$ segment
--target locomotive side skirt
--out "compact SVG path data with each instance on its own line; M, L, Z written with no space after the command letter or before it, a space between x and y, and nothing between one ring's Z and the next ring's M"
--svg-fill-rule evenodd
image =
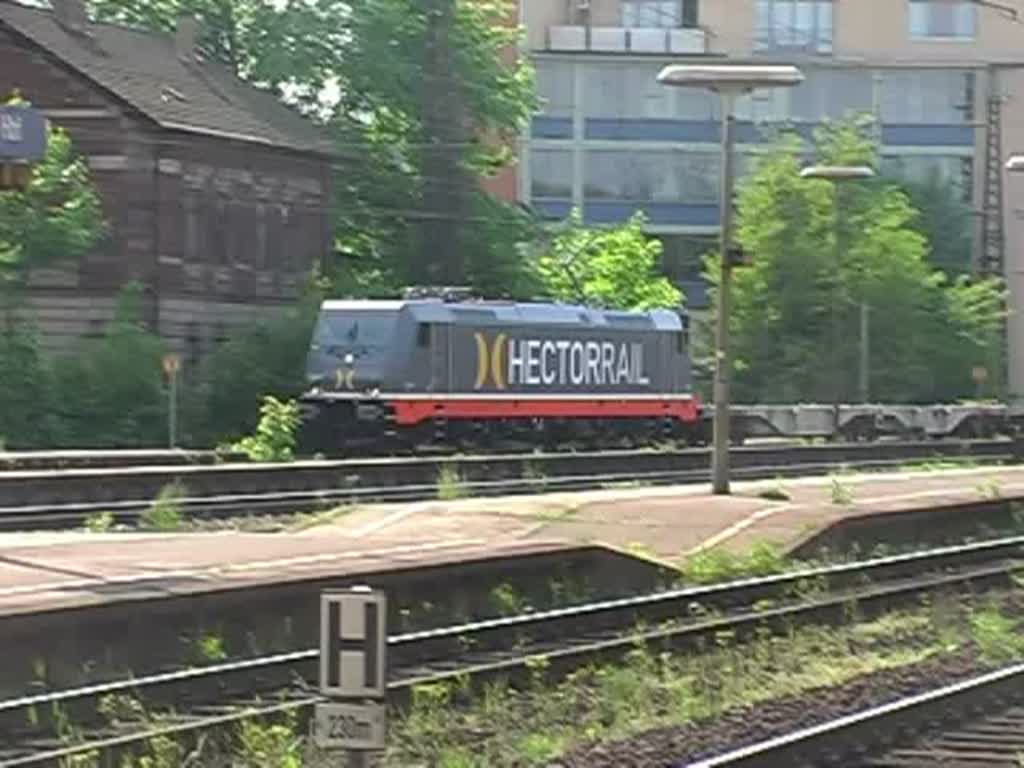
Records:
M605 398L588 395L448 395L413 394L392 395L383 393L372 400L360 397L322 395L321 400L349 400L355 403L384 405L392 412L396 426L413 426L432 419L464 420L469 419L578 418L666 418L691 423L698 421L700 406L698 398L687 396L670 398L660 395L639 395Z

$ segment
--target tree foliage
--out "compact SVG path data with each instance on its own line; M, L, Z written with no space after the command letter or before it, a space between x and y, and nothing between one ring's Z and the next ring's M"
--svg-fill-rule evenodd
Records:
M308 106L319 106L320 96L333 81L348 37L350 4L331 0L90 0L91 11L98 21L111 21L152 30L172 32L181 16L190 16L200 22L199 46L206 56L223 64L236 74L261 87L268 88Z
M340 155L335 184L335 239L341 258L333 273L339 294L361 295L392 293L406 283L469 283L484 293L499 285L507 292L526 290L525 273L514 243L532 224L522 211L493 199L480 188L479 177L493 174L512 160L510 149L534 107L532 72L526 61L511 62L506 53L514 50L520 32L506 23L515 13L509 0L365 0L356 4L326 0L90 0L96 17L163 31L173 29L180 14L192 15L202 22L201 42L208 53L244 78L303 106L332 131Z
M103 236L104 228L99 199L90 179L86 162L75 155L68 135L58 128L50 127L46 154L33 170L32 178L26 190L0 191L0 279L7 283L24 281L28 271L58 260L79 258L89 252Z
M1000 288L992 282L972 282L963 276L952 282L928 262L928 241L914 225L919 216L904 193L887 180L846 184L834 190L828 181L800 179L801 153L798 138L783 138L770 156L764 158L740 192L737 239L752 259L751 266L735 271L731 329L734 336L736 395L741 401L831 401L837 387L843 401L855 399L859 354L859 312L862 301L870 307L870 392L873 399L898 402L945 401L972 394L971 368L989 363L1000 316ZM824 164L875 164L876 150L862 122L849 121L824 127L816 136L817 157ZM709 280L717 281L717 269L708 269Z
M524 60L511 64L502 55L517 44L519 31L505 25L512 8L506 0L482 0L470 3L451 0L372 0L352 16L351 39L338 79L343 83L341 102L332 122L344 148L353 148L344 161L352 167L343 180L344 195L339 196L338 234L344 245L359 249L355 270L389 276L393 283L469 283L484 293L496 284L517 290L523 275L513 244L531 224L521 211L491 198L479 187L479 177L493 174L511 160L509 150L535 105L531 72Z
M119 447L160 445L166 438L166 399L161 364L164 346L160 338L148 332L142 320L141 292L137 286L130 286L119 297L113 321L101 338L83 340L77 349L54 366L55 410L62 423L65 444L82 447Z
M924 181L899 183L918 214L912 223L913 228L928 239L930 250L928 259L931 263L951 276L963 275L971 270L972 233L974 228L971 205L959 199L957 190L941 180L935 173Z
M549 246L537 260L536 268L543 286L548 295L559 301L579 302L612 308L639 310L658 308L680 309L682 305L683 295L668 279L659 274L659 260L663 249L660 242L643 234L643 216L638 214L624 225L607 229L590 229L583 226L578 213L574 212L563 231L555 236Z
M205 360L193 407L185 415L193 440L208 444L227 439L234 440L252 432L257 426L260 406L266 395L273 394L282 399L297 397L305 388L305 363L321 297L318 286L314 283L296 306L231 338Z

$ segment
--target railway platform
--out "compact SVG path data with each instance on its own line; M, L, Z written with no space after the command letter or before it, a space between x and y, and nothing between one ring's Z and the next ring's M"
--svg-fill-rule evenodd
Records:
M130 600L176 597L276 583L514 556L518 553L567 551L580 545L601 544L627 550L636 547L668 561L715 545L739 551L765 540L793 550L835 523L884 515L913 524L937 506L959 505L964 514L994 497L1024 500L1024 468L996 467L735 483L731 497L710 496L705 485L635 488L528 496L372 505L353 509L320 526L297 532L265 534L231 532L163 534L54 532L0 534L0 616L94 606Z

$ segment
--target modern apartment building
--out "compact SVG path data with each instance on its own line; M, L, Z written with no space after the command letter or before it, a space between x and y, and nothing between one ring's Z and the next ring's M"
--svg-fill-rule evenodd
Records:
M578 207L593 225L622 221L639 209L647 215L650 231L664 240L669 273L687 285L692 307L701 303L696 264L718 229L719 127L716 98L701 92L660 86L654 77L666 62L793 62L807 77L801 87L755 92L738 106L738 148L740 173L779 124L790 124L808 138L816 125L851 112L871 112L878 118L884 167L896 174L923 180L936 173L974 210L974 258L977 269L1007 274L1014 308L1024 305L1024 178L1005 178L1001 160L1014 151L1024 152L1024 0L978 3L971 0L521 0L520 13L543 104L523 142L518 180L520 199L552 221ZM1024 320L1014 315L1009 322L1010 392L1024 397Z

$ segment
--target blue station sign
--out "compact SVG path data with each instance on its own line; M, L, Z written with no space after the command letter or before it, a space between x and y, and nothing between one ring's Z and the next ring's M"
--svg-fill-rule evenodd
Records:
M0 161L31 162L41 159L46 152L46 119L41 112L30 107L9 105L0 107Z

